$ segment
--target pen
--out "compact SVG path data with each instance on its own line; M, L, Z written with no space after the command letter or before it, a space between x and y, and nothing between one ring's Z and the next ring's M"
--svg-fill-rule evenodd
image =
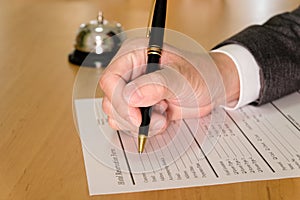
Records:
M153 14L152 19L151 29L149 34L149 42L147 52L147 64L146 73L150 73L159 70L159 65L163 43L164 33L166 14L167 4L167 0L156 0ZM151 106L147 107L140 107L141 114L142 116L142 120L141 124L139 128L138 143L138 152L141 153L144 151L145 144L148 136L150 120L151 120L152 107Z

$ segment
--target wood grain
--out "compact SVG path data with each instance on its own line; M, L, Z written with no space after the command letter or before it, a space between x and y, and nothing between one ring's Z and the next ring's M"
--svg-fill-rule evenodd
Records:
M98 0L88 1L12 0L8 2L0 1L0 83L1 87L0 96L0 200L70 199L74 200L97 199L161 199L204 199L208 200L229 199L233 200L242 199L287 199L300 199L300 179L286 179L269 181L251 182L202 187L112 195L108 195L89 197L80 141L73 121L72 104L72 90L78 67L68 63L67 56L73 49L75 35L80 24L95 18L99 9L103 11L106 18L121 22L126 30L147 26L148 13L150 8L150 1L130 0ZM181 32L193 38L201 44L208 50L221 41L252 23L261 23L274 14L295 8L299 2L295 0L267 0L263 1L255 0L171 0L169 4L167 27Z

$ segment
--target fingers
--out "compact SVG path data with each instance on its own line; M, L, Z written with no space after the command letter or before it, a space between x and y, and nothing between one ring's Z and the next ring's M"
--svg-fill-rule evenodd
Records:
M132 80L133 80L142 75L145 74L146 69L147 57L147 50L148 40L143 38L131 40L124 42L117 54L109 65L103 73L100 81L100 85L104 93L111 99L112 92L120 79L124 82L127 83ZM169 46L171 45L164 44L164 50L162 53L161 64L165 64L182 63L182 59L180 56L179 52L176 48Z
M191 97L194 93L193 89L188 81L185 77L172 67L164 66L162 69L149 74L144 75L137 78L124 86L123 97L128 104L129 105L135 107L141 107L150 106L156 104L164 99L172 101L179 100L184 100L189 98L185 97ZM189 99L189 102L195 101L195 97Z
M149 130L148 137L151 137L158 134L162 133L167 128L168 124L167 117L166 118L166 113L161 114L155 110L152 111L151 119L149 127Z
M113 129L119 130L123 130L136 131L141 123L141 119L140 112L138 108L129 107L125 103L123 109L118 108L116 109L106 96L103 99L102 106L103 112L108 115L108 121L110 125Z
M173 104L170 104L168 107L168 120L170 121L175 120L179 120L183 118L187 118L185 119L192 118L196 118L203 117L209 114L212 110L214 106L212 105L214 104L209 104L205 106L197 107L184 107Z
M183 55L181 55L170 47L167 46L167 51L163 50L161 61L161 69L149 74L145 74L147 56L146 52L148 41L144 39L126 42L122 47L111 63L104 72L100 80L100 85L105 95L103 102L103 110L108 116L109 123L112 128L120 130L128 130L137 134L139 126L142 120L139 107L153 106L153 110L150 125L150 135L156 134L165 130L170 120L202 116L207 115L213 107L210 100L210 96L206 90L206 83L215 82L215 79L203 82L202 75L193 65L198 65L198 59L193 58L194 62L187 61ZM210 74L209 67L205 68L208 72L203 75ZM217 91L215 87L210 91Z
M130 114L122 116L117 112L107 97L103 98L102 106L103 112L108 115L108 122L111 127L116 130L123 130L130 131L132 134L137 135L138 133L138 128L141 122L141 116L139 108L131 108L131 112L135 112L139 117L137 122L132 116L132 114ZM165 112L167 109L168 104L164 101L163 101L153 106L149 132L149 136L151 136L155 135L164 131L167 127L168 122L166 113Z
M109 65L104 71L101 77L99 82L100 86L107 97L111 100L116 87L119 83L119 81L124 82L122 83L127 83L131 80L145 73L146 65L146 61L147 41L149 40L141 39L137 39L135 40L130 40L125 42L121 47L117 54L113 59L113 60Z
M141 75L145 71L146 55L145 51L147 46L144 39L142 40L138 40L127 42L127 45L123 45L118 53L115 57L111 64L106 68L101 77L99 83L105 95L102 106L104 112L108 115L109 123L114 129L131 130L136 130L141 122L140 112L138 108L129 107L122 96L123 90L127 82L129 82L131 79Z
M111 63L106 69L103 73L101 77L99 82L100 86L107 97L111 100L113 95L117 88L121 84L125 85L128 82L133 78L139 76L144 73L144 72L146 68L145 64L146 60L142 61L140 60L144 59L142 55L144 54L143 51L139 50L140 51L134 51L120 57ZM135 60L139 60L141 61L137 61Z

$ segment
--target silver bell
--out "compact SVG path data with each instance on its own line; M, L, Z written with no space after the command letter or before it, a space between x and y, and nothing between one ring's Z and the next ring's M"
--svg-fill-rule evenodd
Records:
M107 66L120 47L125 38L122 28L121 24L116 22L110 22L103 18L102 12L99 12L97 19L93 20L86 24L81 24L78 32L76 37L75 46L74 44L75 49L69 56L69 61L74 64L82 66L103 67Z

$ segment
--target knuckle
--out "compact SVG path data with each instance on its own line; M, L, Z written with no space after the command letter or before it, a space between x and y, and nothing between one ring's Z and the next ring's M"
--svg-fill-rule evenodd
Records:
M104 91L106 84L106 75L104 74L100 77L99 84L100 86L103 91Z
M113 128L115 130L119 130L118 126L117 125L115 120L110 117L108 119L108 123L112 129Z
M102 103L102 108L103 112L107 115L110 115L110 110L107 104L107 102L106 104L104 100Z
M163 74L158 71L157 73L153 73L149 74L149 77L151 81L155 84L162 85L166 85L166 78Z
M164 95L166 93L168 85L167 82L168 82L165 76L161 73L152 73L154 74L150 74L150 79L152 84L154 85L156 93L155 91L154 96L160 97Z

